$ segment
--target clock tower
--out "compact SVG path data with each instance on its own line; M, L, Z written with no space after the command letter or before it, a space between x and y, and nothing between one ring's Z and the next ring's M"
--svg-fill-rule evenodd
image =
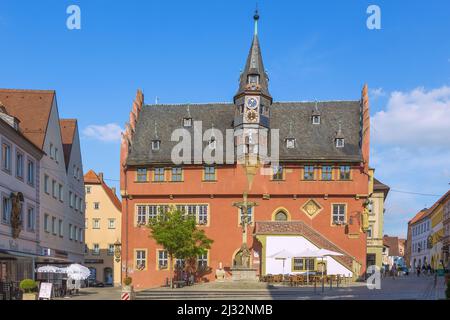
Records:
M250 154L259 155L262 143L266 143L267 139L262 137L261 132L268 132L270 125L270 107L273 100L268 89L268 76L264 68L258 35L258 27L259 15L257 9L254 16L255 31L249 54L246 63L244 71L240 75L238 92L234 97L235 112L234 123L234 127L236 135L236 144L238 157L244 154Z

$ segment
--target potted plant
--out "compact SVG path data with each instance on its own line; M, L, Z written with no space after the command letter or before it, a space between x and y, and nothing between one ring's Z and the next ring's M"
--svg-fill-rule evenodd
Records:
M134 292L132 284L132 278L128 276L129 277L125 277L122 288L122 293L128 293L131 301L134 297Z
M36 282L34 280L30 279L25 279L20 282L20 288L23 292L23 296L22 300L36 300L37 296L36 290L38 286Z

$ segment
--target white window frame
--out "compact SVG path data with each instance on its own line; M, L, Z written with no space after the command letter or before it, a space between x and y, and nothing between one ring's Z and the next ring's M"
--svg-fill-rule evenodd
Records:
M112 218L109 218L108 221L108 229L116 229L116 219Z
M165 250L159 250L157 251L158 259L158 269L164 269L164 270L168 268L169 261L168 256L168 252Z
M29 159L27 161L27 182L30 186L34 187L36 172L36 164L33 160Z
M35 230L35 208L32 206L28 206L27 209L27 231L32 232L36 231Z
M57 235L56 228L56 217L52 217L51 222L51 232L53 235Z
M59 219L58 223L59 235L61 237L65 236L64 235L64 233L63 220Z
M147 250L137 249L136 248L135 255L136 255L135 258L136 269L139 270L143 270L147 269Z
M21 180L25 179L24 178L24 163L25 165L24 157L24 153L18 150L16 150L16 177ZM20 161L19 159L20 156Z
M95 243L93 244L92 255L100 255L100 245L98 243Z
M11 198L5 195L3 195L2 198L2 222L5 224L9 224L11 220L12 201Z
M208 266L208 258L209 252L205 252L207 253L198 256L197 259L197 264L198 268L207 268Z
M114 244L108 244L107 253L108 256L113 256L114 254Z
M333 225L341 225L346 223L346 217L347 205L342 203L335 203L337 204L332 204L332 221ZM335 207L339 208L337 214L335 212ZM341 208L343 208L343 212L341 212ZM343 217L343 219L338 219L341 217ZM336 217L337 219L334 218Z
M100 229L100 218L94 218L93 221L93 225L92 229L98 229L96 230Z
M12 165L11 161L12 161L11 157L12 153L12 146L10 143L3 140L2 139L1 155L2 161L1 165L3 170L9 173L13 172L12 171Z

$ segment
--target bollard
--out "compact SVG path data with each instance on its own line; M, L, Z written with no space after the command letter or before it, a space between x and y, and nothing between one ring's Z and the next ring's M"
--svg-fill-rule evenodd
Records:
M324 277L322 275L322 293L324 293L325 281Z

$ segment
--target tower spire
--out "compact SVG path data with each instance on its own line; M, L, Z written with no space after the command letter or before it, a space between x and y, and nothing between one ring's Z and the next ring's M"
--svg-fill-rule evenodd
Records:
M253 91L253 93L257 93L262 94L270 98L271 97L268 88L268 77L264 67L260 46L259 42L258 31L258 22L260 18L259 11L257 7L253 16L254 22L254 32L253 39L249 53L247 58L245 67L240 77L240 82L238 92L235 98L248 91Z

